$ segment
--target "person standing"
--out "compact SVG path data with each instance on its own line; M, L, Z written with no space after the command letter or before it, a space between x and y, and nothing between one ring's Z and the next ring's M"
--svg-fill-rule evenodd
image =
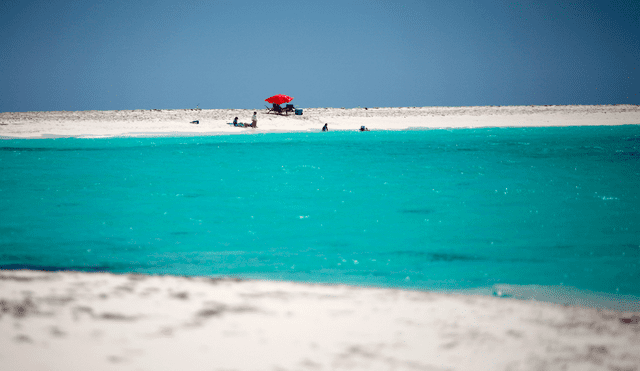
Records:
M257 112L254 112L252 118L252 122L251 126L254 128L257 128Z
M328 131L328 125L326 122L322 129L323 132Z

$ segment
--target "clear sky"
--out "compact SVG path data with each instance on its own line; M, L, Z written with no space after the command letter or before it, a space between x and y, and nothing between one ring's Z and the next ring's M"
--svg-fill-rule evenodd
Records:
M393 0L290 1L175 1L153 0L57 1L1 0L0 5L0 111L93 110L207 108L263 108L267 97L277 94L291 95L298 107L359 107L579 104L640 104L640 0L521 1Z

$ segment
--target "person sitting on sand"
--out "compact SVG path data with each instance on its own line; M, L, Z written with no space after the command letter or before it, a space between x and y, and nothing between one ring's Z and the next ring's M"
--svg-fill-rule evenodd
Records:
M252 122L251 127L256 128L257 128L257 112L254 112L253 116L252 117Z
M365 127L366 126L361 126L360 131L368 131L370 130Z
M235 117L233 121L233 125L236 126L238 126L238 117Z
M328 125L326 122L322 129L323 132L328 131Z

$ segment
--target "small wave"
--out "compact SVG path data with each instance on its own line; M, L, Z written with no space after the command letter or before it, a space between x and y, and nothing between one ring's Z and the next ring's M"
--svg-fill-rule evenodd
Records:
M0 265L0 270L27 270L48 271L52 272L59 271L69 271L92 272L109 272L113 270L114 266L72 266L66 267L54 266L50 266L27 264L7 264L5 265Z
M474 293L489 294L496 297L549 302L562 305L567 305L600 308L613 309L621 311L640 311L640 298L629 295L618 295L614 294L593 292L565 286L522 285L500 284L496 284L489 290L479 290Z
M616 197L612 197L602 196L603 197L598 197L601 198L603 200L620 200Z

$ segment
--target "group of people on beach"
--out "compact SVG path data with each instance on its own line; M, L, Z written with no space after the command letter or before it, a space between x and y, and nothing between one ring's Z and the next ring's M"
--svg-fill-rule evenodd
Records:
M239 123L238 121L238 117L235 117L233 121L233 125L235 126L248 127L257 128L257 112L254 112L252 118L251 117L252 122L251 124L247 124Z
M323 132L328 131L329 131L328 126L328 125L326 122L322 129ZM361 131L370 131L369 129L364 126L360 126L362 127L358 130Z
M252 118L252 122L251 124L247 124L239 123L238 121L238 117L235 117L233 121L233 125L235 126L248 127L257 128L257 112L254 112ZM328 127L328 123L325 123L321 130L324 132L329 131ZM362 125L359 131L370 131L369 129Z

